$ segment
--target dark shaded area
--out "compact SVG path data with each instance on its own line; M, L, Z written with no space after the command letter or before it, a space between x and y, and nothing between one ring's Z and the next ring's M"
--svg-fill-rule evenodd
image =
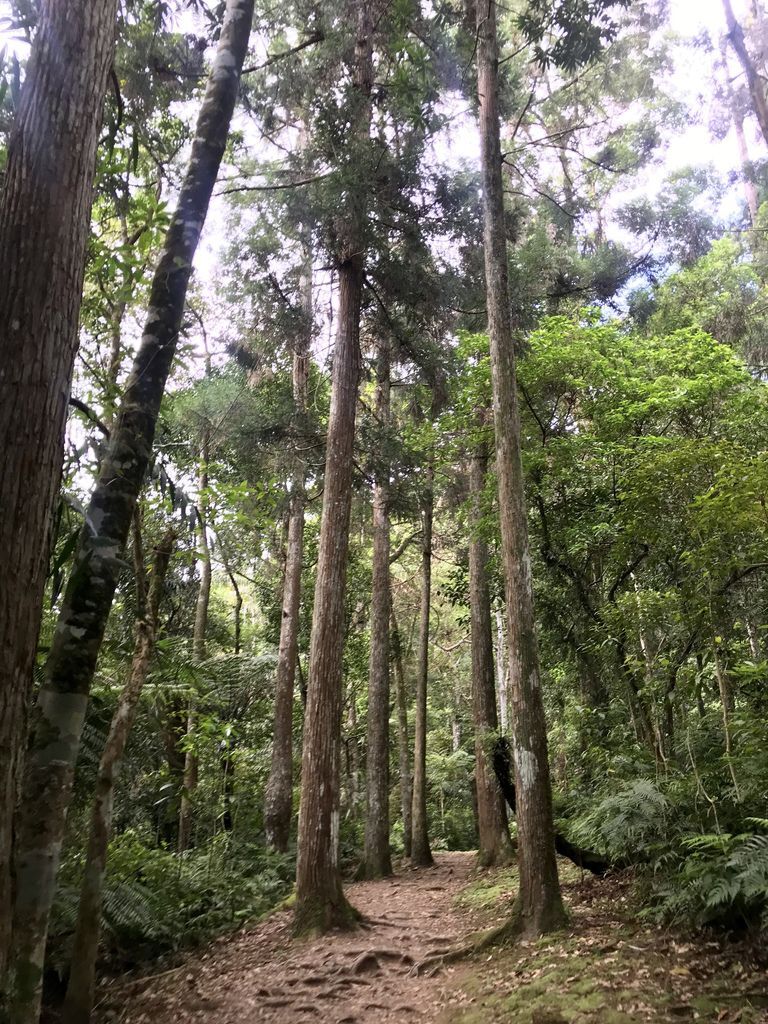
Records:
M612 862L604 856L595 852L579 848L556 831L555 836L555 847L558 854L565 857L581 868L601 877L611 869L623 866ZM509 739L501 735L493 746L492 764L502 792L507 803L513 812L516 813L516 795L512 772L512 754Z

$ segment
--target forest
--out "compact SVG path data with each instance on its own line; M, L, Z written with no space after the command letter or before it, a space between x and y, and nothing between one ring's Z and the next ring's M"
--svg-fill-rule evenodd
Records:
M683 1021L768 1022L768 8L752 0L0 0L0 546L9 558L0 580L0 1023L5 1024L165 1024L328 1021L337 1024L632 1024Z

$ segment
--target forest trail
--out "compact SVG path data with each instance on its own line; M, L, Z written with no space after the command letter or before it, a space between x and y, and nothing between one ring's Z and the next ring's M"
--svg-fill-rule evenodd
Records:
M382 1024L395 1021L428 1024L439 1020L457 971L444 971L431 977L409 975L413 964L429 954L449 949L472 929L477 915L458 906L455 899L467 882L475 862L474 853L440 853L431 869L405 869L388 880L352 883L345 889L352 904L365 916L364 926L352 932L335 932L306 943L292 941L290 911L280 911L253 930L220 940L206 951L189 958L181 968L155 978L111 985L99 1007L101 1020L119 1024L189 1024L193 1022L294 1024L321 1021L325 1024Z
M116 979L99 990L98 1024L385 1024L674 1024L677 1020L725 1024L768 1024L768 986L763 953L750 946L707 939L685 940L669 931L641 923L634 912L630 878L595 879L560 861L560 874L571 920L568 930L538 941L490 951L432 974L411 976L411 966L426 956L464 942L469 933L504 919L515 891L515 869L476 873L474 853L437 853L435 867L417 870L406 868L391 879L350 884L346 890L353 904L366 916L366 926L349 933L335 932L308 943L292 940L290 911L278 911L252 930L226 937L185 959L182 967L146 977Z

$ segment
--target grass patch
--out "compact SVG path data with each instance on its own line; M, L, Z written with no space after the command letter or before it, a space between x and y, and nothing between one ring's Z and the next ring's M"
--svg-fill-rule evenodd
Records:
M768 998L764 970L734 949L731 953L712 942L693 942L639 922L627 880L590 878L571 865L560 862L561 881L572 916L569 929L529 942L490 949L465 962L449 1009L444 1018L445 1024L671 1024L678 1021L755 1023L764 1022ZM482 915L499 917L509 908L518 888L514 869L476 875L457 897L457 905Z
M506 868L498 871L484 872L475 877L469 884L460 891L455 900L457 907L476 912L493 912L509 905L516 895L517 889L517 868Z

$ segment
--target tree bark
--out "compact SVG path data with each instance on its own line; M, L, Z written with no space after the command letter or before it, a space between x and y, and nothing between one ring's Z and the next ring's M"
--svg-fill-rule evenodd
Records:
M732 7L731 0L722 0L728 29L728 37L743 68L753 109L765 141L768 145L768 100L763 79L758 70L747 49L743 30L736 18Z
M401 812L403 824L403 850L405 858L410 858L412 850L412 783L410 765L410 750L407 707L408 697L402 655L402 644L393 604L390 597L392 633L391 644L395 672L398 730L399 787L400 791Z
M500 732L506 735L508 728L509 717L508 710L508 679L507 660L505 656L505 643L502 611L497 608L495 612L496 628L496 667L497 673L499 706L498 704Z
M297 456L292 477L280 636L275 688L275 704L271 766L265 793L265 827L267 844L276 850L284 852L288 849L293 803L293 709L294 687L298 657L298 640L303 552L306 461ZM293 361L293 396L297 418L303 419L307 411L309 360L313 322L313 292L311 252L306 242L301 286L304 328L296 338Z
M99 945L103 891L112 826L114 788L155 648L160 600L175 539L175 531L169 530L156 548L148 600L136 624L136 636L129 677L118 701L101 758L92 807L84 873L71 958L71 968L63 1013L64 1024L86 1024L90 1021L94 998L96 965Z
M364 860L364 876L371 879L391 875L392 867L389 840L389 727L390 705L390 617L391 599L390 578L389 465L382 465L374 487L371 626L368 693L366 752L366 810ZM381 339L378 346L376 406L377 419L381 428L387 430L390 420L390 345L388 339Z
M484 219L484 251L501 528L510 664L510 690L518 811L518 855L520 882L514 926L525 936L536 936L561 926L565 920L556 865L547 739L533 603L533 591L522 468L514 345L510 312L498 102L498 53L495 0L477 0L477 55Z
M433 863L428 834L426 762L427 707L431 598L432 535L434 502L434 468L431 461L425 472L425 490L422 507L422 565L418 659L416 683L412 810L412 835L411 862L416 866L427 866Z
M346 751L346 791L342 786L340 791L346 795L346 802L341 802L345 819L357 820L360 816L361 792L361 754L358 733L357 698L355 680L350 678L347 683L345 702L347 712L344 744Z
M11 933L11 854L16 806L48 562L52 515L60 480L71 377L78 344L78 326L102 106L114 48L117 0L80 0L68 4L47 0L40 4L38 22L10 140L0 203L0 314L0 445L4 454L0 471L0 542L4 556L4 580L0 592L0 987L5 973Z
M233 652L236 656L241 653L242 613L243 601L242 594L235 573L229 564L225 564L225 569L235 594L234 614L233 612L234 624Z
M339 318L334 357L331 412L329 419L322 520L315 593L303 745L301 799L299 821L295 927L297 932L322 932L331 927L350 924L351 911L343 894L338 862L339 796L339 753L342 701L342 666L344 614L352 488L353 445L359 370L359 325L362 279L362 257L349 256L339 271Z
M487 571L488 547L482 532L482 500L487 470L488 456L486 444L482 441L471 460L469 474L470 500L470 530L469 554L473 716L475 736L475 770L478 832L478 866L485 867L505 865L514 861L514 853L509 834L505 802L488 757L488 748L498 731L494 669L490 590Z
M355 40L352 73L353 94L349 120L351 136L348 157L360 164L357 187L349 190L338 219L341 234L338 253L339 304L328 428L322 514L313 615L303 748L294 927L298 934L323 932L334 926L349 927L357 917L343 894L338 860L340 779L339 771L342 701L342 664L344 633L344 614L353 477L354 438L360 367L359 339L364 263L366 210L369 186L366 167L370 147L371 93L373 82L373 21L371 5L367 0L354 0Z
M36 721L23 791L16 868L17 891L14 920L14 956L10 1005L13 1024L35 1024L38 1017L45 941L74 769L91 683L119 575L124 567L122 556L135 506L149 460L160 403L176 347L194 255L224 151L252 21L253 0L228 0L224 26L199 118L190 163L151 289L147 323L126 388L121 410L86 513L36 711Z

